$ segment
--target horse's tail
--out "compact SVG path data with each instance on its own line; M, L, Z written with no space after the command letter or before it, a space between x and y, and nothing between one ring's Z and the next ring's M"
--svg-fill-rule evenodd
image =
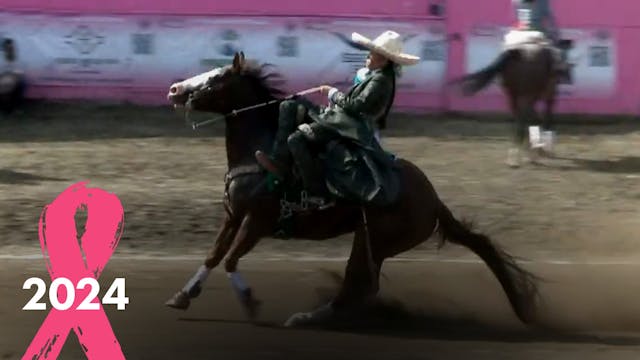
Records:
M511 50L504 51L488 66L474 73L462 77L451 82L454 85L460 85L461 91L464 96L471 96L475 94L488 86L495 77L502 72L508 62L517 57L519 53L517 49L509 49Z
M513 257L493 243L489 237L481 233L472 231L472 225L458 220L454 216L444 203L440 201L438 218L439 222L438 232L442 240L465 246L471 250L485 262L499 281L507 295L514 312L523 323L529 323L533 321L536 308L537 293L536 277L518 265Z

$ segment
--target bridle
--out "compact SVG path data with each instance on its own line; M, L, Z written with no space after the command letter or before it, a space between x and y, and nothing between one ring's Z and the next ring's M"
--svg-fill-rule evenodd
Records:
M261 103L233 110L226 114L217 116L210 119L198 122L191 121L190 116L190 109L186 106L184 113L185 123L190 124L193 130L195 130L206 125L213 124L221 120L225 119L229 117L234 117L241 113L253 110L274 104L290 99L296 96L301 96L317 92L321 90L321 87L316 87L307 89L294 94L288 96L282 99L276 99Z

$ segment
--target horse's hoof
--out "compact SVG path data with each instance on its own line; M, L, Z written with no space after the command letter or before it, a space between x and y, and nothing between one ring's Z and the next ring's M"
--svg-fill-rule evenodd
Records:
M530 163L536 165L536 164L540 164L540 159L542 156L543 151L542 148L537 147L535 148L530 149L528 159Z
M311 317L311 313L309 312L305 312L307 313L296 313L292 315L285 321L284 326L287 327L296 327L303 326L307 324L310 317Z
M326 322L331 319L334 315L334 311L330 304L321 307L311 312L304 312L293 314L284 324L285 327L299 327L319 325Z
M550 159L554 159L555 157L555 153L551 150L546 149L542 148L540 154L541 156Z
M181 291L177 292L173 297L166 302L165 303L166 306L176 309L185 310L190 306L190 299L187 293L181 290Z
M239 293L240 300L242 304L246 314L248 318L252 321L256 319L258 315L261 302L254 297L250 288L248 288Z
M516 168L520 167L520 157L521 157L519 149L509 149L507 158L506 163L509 167L514 168Z
M506 164L509 167L513 169L519 168L520 166L520 162L512 159L507 159Z

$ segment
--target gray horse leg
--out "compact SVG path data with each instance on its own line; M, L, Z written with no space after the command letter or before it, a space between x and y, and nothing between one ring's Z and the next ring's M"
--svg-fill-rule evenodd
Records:
M555 134L553 120L553 113L556 101L556 90L555 83L551 92L547 97L545 104L545 113L542 126L543 133L542 134L542 139L544 144L543 149L544 150L543 154L546 156L552 156L555 139Z
M198 268L196 272L187 282L184 287L165 303L166 306L177 309L186 310L190 305L191 299L197 297L201 292L205 282L211 270L217 266L226 254L237 231L237 227L227 215L217 236L214 246L208 255L203 265Z
M513 124L512 122L513 130L512 145L508 151L506 163L509 167L516 168L520 166L522 147L526 138L527 126L525 111L525 104L521 100L516 98L516 96L509 94L509 103L513 116Z
M250 214L246 214L233 240L233 242L224 260L224 267L230 280L231 286L241 303L246 314L250 320L255 320L261 302L255 298L251 289L247 284L238 269L239 259L253 249L260 239L258 232L259 226L259 219Z

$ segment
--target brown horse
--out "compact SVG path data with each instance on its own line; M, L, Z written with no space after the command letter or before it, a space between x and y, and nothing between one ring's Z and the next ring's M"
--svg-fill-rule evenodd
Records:
M547 149L550 149L553 134L552 130L553 112L556 99L556 93L558 78L557 64L558 60L555 50L546 44L531 42L505 51L491 64L485 68L455 81L452 83L461 85L464 96L472 96L489 85L496 76L500 75L502 80L502 87L507 97L509 107L514 117L514 127L513 146L509 151L507 162L510 167L518 167L520 163L520 151L528 143L527 133L530 123L539 121L535 108L536 103L542 100L545 104L545 112L541 128L550 139L546 139ZM535 161L538 155L549 155L548 151L543 151L542 142L534 141L533 150L530 154L531 160Z
M533 275L518 266L511 256L498 248L489 238L457 220L438 196L432 185L420 169L406 160L397 160L400 167L402 190L395 204L385 207L376 207L356 204L338 200L335 206L320 210L295 212L292 237L316 240L329 239L343 234L356 232L343 283L339 293L331 303L313 312L293 315L288 324L295 325L315 323L339 314L344 314L377 293L380 270L384 260L414 247L437 233L443 241L448 241L468 247L487 264L502 286L517 316L524 322L532 321L535 307L536 286ZM265 67L245 60L243 54L236 54L232 65L217 69L172 86L168 98L176 104L185 104L188 109L227 114L237 109L257 104L268 104L226 117L226 145L229 171L225 179L226 187L224 201L226 213L214 246L197 272L165 305L186 310L191 299L198 295L210 270L222 262L241 301L250 318L256 316L257 302L238 271L239 259L252 249L261 238L274 235L281 210L280 194L269 190L265 185L266 173L256 165L254 154L256 150L270 148L277 126L279 93L270 86L271 75L265 73Z

